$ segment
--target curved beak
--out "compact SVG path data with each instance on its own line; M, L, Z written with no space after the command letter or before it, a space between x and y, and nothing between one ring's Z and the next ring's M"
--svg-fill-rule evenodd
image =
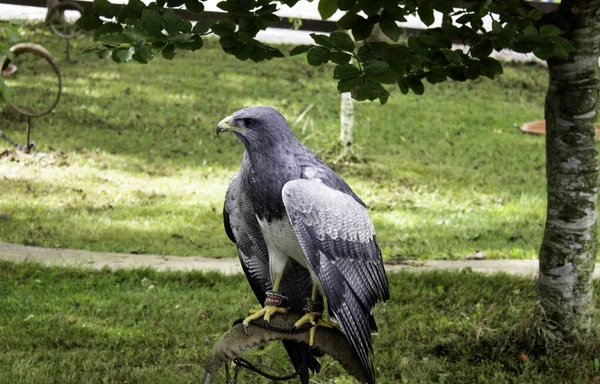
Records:
M239 130L239 128L232 125L231 124L232 119L233 121L233 116L228 116L221 120L218 124L216 128L216 133L218 138L219 134L219 133L224 132L235 130Z

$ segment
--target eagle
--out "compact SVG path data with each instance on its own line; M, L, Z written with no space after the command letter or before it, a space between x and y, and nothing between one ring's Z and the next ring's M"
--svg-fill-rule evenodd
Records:
M308 382L308 369L318 372L320 367L312 348L317 326L332 327L322 319L325 297L329 316L338 323L361 362L369 383L375 383L375 375L371 334L378 330L371 310L377 302L389 300L388 283L375 233L375 228L368 214L365 203L356 195L346 182L297 139L284 117L275 109L263 105L239 110L219 122L215 132L232 132L245 146L240 168L233 176L226 193L223 212L225 229L228 236L236 245L242 267L253 291L263 308L252 313L243 322L245 328L252 320L263 319L267 328L271 316L287 312L304 314L293 327L311 323L309 345L288 341L284 345L295 368L303 367L300 377L303 383Z

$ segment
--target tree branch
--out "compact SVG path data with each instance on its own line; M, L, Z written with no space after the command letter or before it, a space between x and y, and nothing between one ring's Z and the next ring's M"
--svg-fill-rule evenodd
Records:
M211 377L220 367L239 357L248 350L275 340L291 340L308 344L309 332L293 333L268 330L253 322L248 328L248 335L245 334L241 324L235 325L220 338L214 346L205 364L206 377ZM357 356L353 351L343 333L337 328L318 327L316 331L315 338L315 348L329 355L339 362L349 373L361 382L367 382L367 377ZM300 318L300 314L279 314L271 319L270 325L276 329L291 329L294 323Z

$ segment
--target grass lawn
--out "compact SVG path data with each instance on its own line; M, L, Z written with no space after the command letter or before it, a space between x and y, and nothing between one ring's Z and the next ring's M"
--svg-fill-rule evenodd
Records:
M198 383L203 375L203 364L213 344L235 319L242 316L257 303L242 275L227 277L217 274L157 272L151 270L107 271L89 271L0 262L0 367L0 383ZM600 378L599 342L578 349L563 349L550 356L540 356L516 337L519 324L524 324L531 311L535 298L534 280L499 274L489 276L470 272L436 272L432 273L399 273L390 275L391 300L386 304L377 306L375 312L381 334L374 337L375 364L380 383L596 383ZM275 370L290 371L283 348L276 342L244 356ZM314 379L323 383L353 383L336 362L324 357L322 372ZM264 382L253 374L243 371L242 383ZM222 376L216 378L215 384L225 382Z
M335 161L340 101L330 67L310 68L303 56L257 64L239 61L222 53L216 41L208 39L201 52L181 54L172 62L157 58L148 65L119 65L90 56L78 58L77 65L64 62L64 42L40 26L26 27L21 40L41 43L56 55L63 74L64 87L60 103L53 114L36 120L33 133L40 156L18 156L11 152L0 158L0 212L11 217L0 220L0 241L40 246L141 253L233 257L237 254L222 230L221 209L228 180L239 165L243 149L233 136L215 138L216 123L239 108L259 104L275 106L292 122L311 105L313 109L293 128L302 141L341 174L369 206L385 259L459 259L479 249L490 258L535 258L541 241L545 213L544 138L521 134L519 124L542 118L547 75L543 67L508 65L501 79L428 86L424 96L402 95L394 86L389 104L356 103L356 162ZM0 126L5 133L23 142L25 120L7 108L0 116ZM8 83L15 87L15 98L27 101L34 93L24 71ZM74 41L75 52L92 44L87 37ZM5 142L0 142L0 152L11 147ZM36 77L49 81L43 73Z

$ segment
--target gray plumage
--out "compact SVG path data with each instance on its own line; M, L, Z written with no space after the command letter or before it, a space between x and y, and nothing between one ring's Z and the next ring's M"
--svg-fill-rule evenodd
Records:
M381 258L381 252L376 241L375 230L364 204L343 179L318 159L316 155L298 141L281 114L269 107L251 107L237 112L222 121L217 129L232 131L246 147L240 170L233 178L228 190L224 207L225 225L228 235L237 245L242 265L253 289L261 303L276 273L283 273L279 291L289 296L291 311L300 311L306 297L310 297L311 282L316 283L327 300L329 313L337 320L360 359L371 383L375 382L371 334L377 327L370 311L377 301L389 299L388 284Z

